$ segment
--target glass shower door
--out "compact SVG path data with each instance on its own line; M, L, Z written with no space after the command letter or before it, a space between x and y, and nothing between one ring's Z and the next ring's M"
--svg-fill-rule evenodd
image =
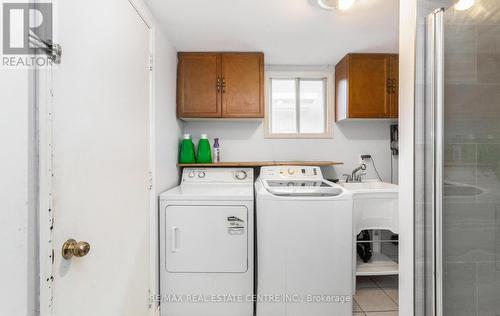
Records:
M476 0L471 8L459 11L454 7L433 12L428 21L427 38L425 100L424 118L425 158L423 175L425 186L424 200L425 209L423 218L426 226L424 249L428 261L427 280L433 284L427 287L432 293L427 293L427 299L435 315L463 316L480 315L491 316L500 315L500 0Z

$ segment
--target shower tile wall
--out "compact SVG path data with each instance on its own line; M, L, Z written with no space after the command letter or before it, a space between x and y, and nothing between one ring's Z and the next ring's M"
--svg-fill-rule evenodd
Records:
M468 11L460 12L450 9L445 14L445 96L445 125L444 176L445 180L443 206L444 315L500 315L500 309L500 49L500 2L495 0L477 0L475 6Z

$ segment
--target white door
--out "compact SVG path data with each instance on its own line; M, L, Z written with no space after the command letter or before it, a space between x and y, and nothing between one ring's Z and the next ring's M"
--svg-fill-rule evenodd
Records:
M51 84L52 92L52 151L53 175L52 179L53 213L53 245L54 249L52 303L53 315L60 316L139 316L148 314L149 266L149 231L150 197L149 182L150 160L150 71L149 67L150 45L150 30L129 2L125 0L89 1L57 1L55 27L63 52L62 63L53 67ZM62 257L61 248L67 239L89 242L91 250L87 255L66 260Z

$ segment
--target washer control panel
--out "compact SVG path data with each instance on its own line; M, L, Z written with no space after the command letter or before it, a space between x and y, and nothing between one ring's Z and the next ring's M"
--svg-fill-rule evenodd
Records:
M184 183L240 183L253 182L253 168L183 168L182 181Z
M264 179L302 179L319 180L323 178L320 167L308 166L273 166L271 167L262 167L260 173L260 177Z

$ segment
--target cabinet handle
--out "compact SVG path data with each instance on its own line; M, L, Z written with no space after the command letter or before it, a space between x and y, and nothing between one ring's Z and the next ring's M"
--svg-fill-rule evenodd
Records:
M226 78L222 77L222 93L223 93L227 92L225 91L226 85L225 79Z
M221 82L221 81L220 77L217 77L217 82L216 86L217 88L217 92L220 92Z
M396 93L397 89L397 84L395 79L387 79L387 93Z

